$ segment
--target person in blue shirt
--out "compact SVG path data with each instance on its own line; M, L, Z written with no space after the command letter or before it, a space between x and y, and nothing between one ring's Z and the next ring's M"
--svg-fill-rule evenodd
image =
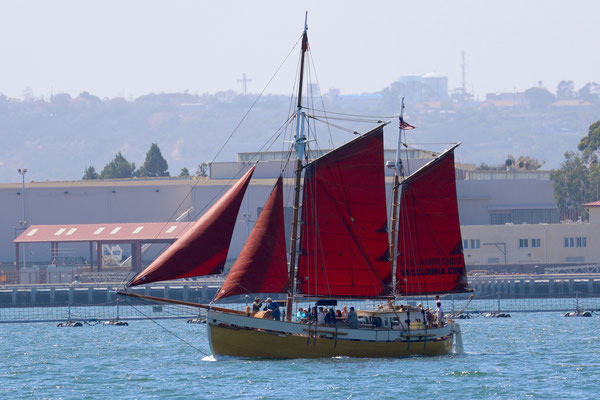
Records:
M271 298L267 298L266 302L267 306L266 305L267 310L271 311L271 315L273 319L278 320L280 320L281 313L279 307L278 303L274 301L273 302Z
M303 309L304 308L300 307L297 312L296 316L297 322L301 322L305 320L306 318L306 314Z

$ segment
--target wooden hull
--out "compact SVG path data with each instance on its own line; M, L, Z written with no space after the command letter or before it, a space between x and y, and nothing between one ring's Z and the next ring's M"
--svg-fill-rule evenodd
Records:
M372 340L348 339L354 331L362 331L361 329L349 330L336 330L332 328L310 328L303 324L268 321L245 317L253 325L259 325L263 321L267 322L266 329L241 325L244 321L239 318L237 324L223 322L209 316L209 321L207 326L209 340L214 354L230 356L256 358L311 358L345 356L352 357L397 357L420 356L436 356L448 354L452 348L454 331L451 326L440 330L441 336L431 333L406 337L406 333L394 332L398 337L394 340L387 340L381 335L382 339ZM375 338L378 332L367 330L361 334L368 334ZM278 329L273 329L277 324L282 326Z

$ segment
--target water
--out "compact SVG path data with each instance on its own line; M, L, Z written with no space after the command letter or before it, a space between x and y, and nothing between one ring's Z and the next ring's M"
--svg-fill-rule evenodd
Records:
M79 328L59 328L50 323L0 325L0 398L90 399L110 397L187 399L192 398L252 398L275 399L304 398L323 399L372 398L414 399L432 397L439 399L476 399L483 398L518 399L578 399L595 398L600 381L600 320L597 313L591 318L564 318L562 313L516 313L509 319L487 319L483 317L461 321L465 351L464 355L427 358L418 357L403 359L358 359L342 358L311 360L255 360L227 359L215 361L201 352L209 353L205 325L186 324L184 320L164 320L159 323L177 334L180 340L151 321L132 321L128 327L96 325ZM181 341L192 343L197 350Z

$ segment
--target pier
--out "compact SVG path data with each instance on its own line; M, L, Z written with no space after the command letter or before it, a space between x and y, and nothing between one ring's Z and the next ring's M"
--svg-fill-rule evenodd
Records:
M502 275L478 275L469 277L470 286L474 289L476 297L483 297L496 296L505 299L534 298L551 298L574 297L578 294L585 294L589 296L600 296L600 273L590 273L588 274L524 274Z
M19 285L7 285L0 288L0 307L61 307L69 305L92 305L96 306L114 304L116 300L116 290L122 289L123 285L114 283L76 283L72 284L41 284ZM129 288L132 292L140 294L193 302L206 303L213 299L220 286L220 281L204 281L200 282L173 282L166 284L155 284Z

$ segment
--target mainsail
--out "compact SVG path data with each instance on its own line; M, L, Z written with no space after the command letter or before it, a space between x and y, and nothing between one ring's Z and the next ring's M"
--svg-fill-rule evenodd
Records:
M238 213L244 195L255 167L253 167L215 203L188 231L164 252L149 266L134 278L128 285L132 286L165 280L178 279L188 277L208 275L221 273L225 263Z
M247 241L225 281L215 300L235 295L253 293L287 293L289 289L289 281L288 277L285 238L283 203L283 188L282 177L279 178L261 213Z
M456 145L417 171L402 182L402 189L398 230L398 252L396 276L397 280L397 293L404 295L439 293L467 292L468 286L462 246L456 190L454 156Z
M310 296L353 297L367 298L390 295L391 269L389 259L383 147L383 127L381 126L308 164L305 170L300 247L297 277L299 294Z

